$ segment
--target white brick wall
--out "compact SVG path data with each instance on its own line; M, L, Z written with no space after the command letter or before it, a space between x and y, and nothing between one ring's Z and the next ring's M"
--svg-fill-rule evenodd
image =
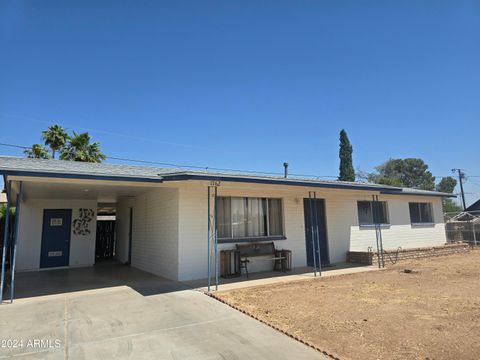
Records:
M400 246L405 249L410 248L434 246L439 246L446 243L442 204L441 198L420 196L390 196L380 196L380 200L387 201L390 221L390 226L386 227L382 227L383 246L385 250L398 248ZM365 251L371 246L376 252L375 230L371 228L359 227L357 218L356 226L351 226L351 245L350 247L352 251ZM409 206L409 202L431 202L433 207L434 223L430 225L419 226L410 224Z
M96 217L97 211L97 204L96 200L59 199L57 200L33 199L28 199L21 204L20 215L19 232L17 242L17 257L16 268L18 271L35 270L40 268L42 236L44 209L72 209L72 223L79 215L79 209L84 208L93 209ZM73 232L73 226L72 224L70 243L69 266L90 266L94 264L95 258L96 218L89 224L90 234L86 235L75 235Z
M117 201L116 212L116 230L115 249L115 253L116 259L120 262L125 263L128 261L129 243L129 237L130 215L129 211L130 207L133 207L135 202L133 198L124 198Z
M308 197L308 190L316 191L317 197L325 199L328 243L331 263L345 262L347 250L364 250L375 245L375 229L366 229L358 227L357 200L371 200L373 192L350 190L324 189L314 189L265 185L238 184L225 182L220 185L218 192L220 196L278 197L283 199L285 233L287 240L276 241L274 246L292 250L294 267L306 266L305 232L303 208L303 198ZM380 200L388 200L391 225L388 229L383 229L384 249L392 249L402 245L402 248L441 245L445 243L445 238L440 198L420 196L400 196L380 195ZM205 278L207 274L207 191L206 182L192 182L180 184L179 193L179 247L178 251L179 267L178 279L183 280ZM416 227L410 224L408 202L433 202L435 221L434 226ZM219 249L234 248L234 244L221 244Z
M173 279L177 279L178 275L178 190L173 188L162 188L149 191L142 195L135 198L133 209L132 254L132 266L162 276Z

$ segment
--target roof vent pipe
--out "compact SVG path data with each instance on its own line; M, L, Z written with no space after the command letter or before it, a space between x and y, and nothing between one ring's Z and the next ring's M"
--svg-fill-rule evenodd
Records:
M284 169L284 177L287 178L288 176L288 165L290 165L286 162L283 163Z

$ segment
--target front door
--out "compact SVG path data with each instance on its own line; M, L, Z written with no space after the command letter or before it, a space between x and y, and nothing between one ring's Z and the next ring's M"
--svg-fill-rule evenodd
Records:
M326 226L325 203L324 199L314 199L304 198L304 205L305 227L306 238L307 264L309 266L314 266L313 249L313 242L316 238L317 228L320 246L320 251L321 265L326 266L330 264L329 257ZM318 250L316 253L316 264L319 264ZM318 248L317 243L315 243L315 249Z
M41 256L40 267L43 268L69 266L69 256L71 229L71 225L72 211L68 209L52 210L54 209L46 209L44 212L42 237Z

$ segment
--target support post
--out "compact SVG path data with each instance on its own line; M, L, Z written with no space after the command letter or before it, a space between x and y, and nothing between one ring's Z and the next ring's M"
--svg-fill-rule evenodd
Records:
M322 272L321 259L321 253L319 236L318 219L318 210L317 203L316 192L313 193L314 197L314 207L315 211L314 216L315 221L316 237L316 241L318 257L318 269L319 275L320 277Z
M211 233L210 204L210 186L208 186L207 191L208 196L207 203L207 210L208 208L207 219L208 224L207 226L208 230L207 235L207 246L208 250L207 257L207 264L208 268L207 272L208 284L208 292L210 292L211 284L211 258L210 260L211 252Z
M6 259L6 253L8 248L9 236L10 211L10 204L11 202L10 197L11 181L6 182L7 199L6 212L3 239L2 260L1 264L2 268L1 268L0 291L0 305L3 301L3 295L5 275Z
M376 233L377 247L377 253L379 265L379 268L383 268L385 266L384 263L383 239L382 237L381 226L379 218L379 204L378 195L372 195L372 206L373 218L375 226Z
M313 217L312 198L312 193L313 192L309 191L309 198L310 218L311 237L312 243L312 251L314 267L314 275L316 278L317 274L317 269L315 251L315 237L314 232Z
M375 195L372 195L372 212L373 220L375 228L376 242L377 253L378 267L381 268L380 250L379 239L379 229L377 218L375 203Z
M215 289L217 292L218 288L219 267L218 256L218 237L217 216L217 194L218 196L217 186L215 186L214 199L214 232L215 260Z
M19 228L20 219L21 205L23 195L22 190L23 184L21 180L19 183L19 191L16 198L16 209L15 224L15 228L14 235L12 241L12 248L13 256L12 254L11 275L10 298L10 302L13 303L14 291L15 268L16 262L16 258L17 240Z

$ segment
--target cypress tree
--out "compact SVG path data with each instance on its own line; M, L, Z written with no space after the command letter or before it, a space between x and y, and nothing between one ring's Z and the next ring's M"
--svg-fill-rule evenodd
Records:
M355 174L353 166L352 156L353 150L352 146L348 138L346 131L343 128L340 133L340 140L339 159L340 157L339 175L338 180L343 181L355 181Z

